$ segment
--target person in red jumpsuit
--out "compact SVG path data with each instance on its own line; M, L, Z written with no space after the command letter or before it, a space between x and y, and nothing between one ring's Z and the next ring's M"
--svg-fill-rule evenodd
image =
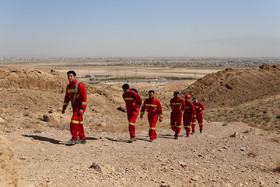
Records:
M185 106L186 104L183 117L184 127L185 128L187 137L189 137L190 132L191 128L192 128L192 134L194 134L195 130L196 115L196 111L195 110L194 105L191 101L191 97L188 93L185 97ZM192 123L192 127L191 126Z
M172 109L170 122L171 126L171 128L175 133L174 138L177 139L178 139L178 136L181 130L182 111L183 112L185 108L185 103L184 99L180 98L179 96L179 92L177 91L174 92L174 96L170 101L170 105Z
M202 102L199 102L197 98L194 97L193 99L193 103L196 111L196 118L198 122L200 130L200 133L202 133L203 127L203 115L202 111L204 110L204 106Z
M124 84L122 87L124 93L123 94L123 98L126 104L127 112L127 116L129 123L130 140L127 142L131 143L134 141L136 141L135 129L135 125L137 118L139 114L140 108L142 104L142 102L141 98L135 89L130 89L129 85L128 84Z
M150 142L157 138L156 129L156 124L159 118L159 122L163 121L162 120L162 110L161 105L159 100L154 97L154 90L151 90L148 92L150 97L145 100L141 109L141 113L140 118L142 119L146 109L148 113L148 119L150 128L149 131Z
M86 109L86 103L87 97L85 87L83 83L77 81L76 79L76 75L75 71L68 71L67 74L68 79L69 83L67 86L62 112L64 114L68 104L71 100L73 113L70 124L70 131L72 135L72 139L67 143L72 144L78 144L83 143L81 144L86 144L86 139L83 124L83 115ZM76 84L78 84L77 91L76 95L75 92L75 88Z

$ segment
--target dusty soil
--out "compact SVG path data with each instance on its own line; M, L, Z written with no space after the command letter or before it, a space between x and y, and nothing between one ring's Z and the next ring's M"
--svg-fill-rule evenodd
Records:
M26 186L21 170L21 163L15 154L7 138L0 136L0 186Z
M147 131L137 131L137 141L131 144L126 142L128 138L128 133L108 133L91 131L86 125L87 139L87 145L66 146L64 142L71 138L68 130L60 130L53 128L46 128L39 134L26 129L4 134L11 142L17 156L22 161L22 171L29 186L132 186L243 186L276 186L280 184L280 174L276 170L280 152L280 135L250 127L245 124L231 123L225 126L221 123L207 123L202 134L197 133L189 138L184 137L184 130L178 140L174 140L170 130L158 130L159 138L152 143L148 142Z
M124 102L121 96L121 83L93 85L86 85L88 93L88 105L84 119L87 138L87 144L81 145L68 146L64 143L71 138L69 130L69 121L71 117L71 109L68 108L65 115L61 115L61 110L67 82L66 77L57 72L48 72L27 68L6 67L0 69L5 76L1 77L0 135L9 140L15 156L21 160L21 171L20 164L14 164L17 176L9 175L7 179L1 178L0 184L10 181L17 181L17 177L23 176L28 186L165 186L280 186L279 160L280 150L280 135L278 131L266 131L238 122L214 122L213 118L206 119L204 132L193 135L189 138L185 137L183 128L179 140L173 140L173 134L169 127L170 109L168 104L174 90L182 90L190 85L193 81L179 81L175 83L131 83L131 87L136 87L143 99L147 97L147 90L154 89L163 106L164 121L157 126L159 138L152 143L148 142L148 124L146 115L143 120L137 119L137 141L131 144L127 142L128 138L126 113L117 109L124 108ZM0 172L12 173L13 167L9 165L9 168L1 167ZM244 110L248 107L253 107L255 103L251 101L244 104ZM212 112L218 114L227 110L226 106ZM8 162L7 157L0 155L1 164ZM205 116L211 116L211 111L206 109ZM274 96L270 95L266 100ZM16 186L14 183L9 186Z

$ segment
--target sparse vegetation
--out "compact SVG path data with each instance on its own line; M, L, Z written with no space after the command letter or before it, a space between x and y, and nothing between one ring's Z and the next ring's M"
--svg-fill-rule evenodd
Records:
M277 137L269 139L273 142L280 143L280 137L276 138Z
M280 173L280 162L279 160L276 164L276 166L274 170L272 171Z
M263 119L266 123L267 122L271 121L271 117L267 116L264 116Z
M248 155L248 157L255 158L257 157L257 154L254 152L250 152L246 155Z
M167 80L197 80L197 78L187 77L162 77L165 78Z

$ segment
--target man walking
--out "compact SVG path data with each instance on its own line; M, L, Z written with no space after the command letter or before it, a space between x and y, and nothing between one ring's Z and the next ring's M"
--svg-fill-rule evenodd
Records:
M188 93L185 97L185 103L186 105L183 118L184 126L184 127L186 131L186 136L189 137L190 131L191 127L192 129L192 134L194 134L195 130L196 113L194 106L194 105L191 101L191 97ZM192 123L192 128L191 126Z
M200 103L196 97L194 97L193 100L194 105L196 112L196 117L199 125L200 131L200 133L202 133L203 127L203 115L202 111L204 110L204 106L201 101Z
M140 118L142 119L146 109L148 112L148 119L150 128L149 131L150 142L157 138L156 129L156 125L158 118L160 123L162 120L162 110L161 105L159 100L154 97L154 90L151 90L148 92L149 96L150 97L145 100L141 109L141 113Z
M178 139L178 136L180 132L181 128L182 113L185 109L185 103L184 99L183 99L179 97L179 92L177 91L175 91L173 95L175 96L170 100L170 105L172 109L170 122L171 126L171 129L175 132L174 139Z
M129 126L130 138L129 143L131 143L134 141L136 141L135 132L135 125L139 112L142 102L141 98L135 89L130 89L130 88L128 84L124 84L122 87L124 93L123 94L123 98L126 104L127 112L127 117L129 122Z
M67 143L72 144L78 144L83 143L81 144L86 144L86 139L83 124L83 115L85 111L86 107L86 103L87 97L85 87L83 83L77 81L76 79L76 75L75 71L72 70L67 72L68 79L69 83L67 86L62 112L64 114L68 104L71 99L73 113L70 125L70 131L72 135L72 139Z

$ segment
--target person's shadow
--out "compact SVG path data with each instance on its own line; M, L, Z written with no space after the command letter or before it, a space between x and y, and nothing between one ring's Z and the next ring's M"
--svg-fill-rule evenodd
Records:
M35 140L43 141L52 143L53 144L60 144L67 145L71 145L73 144L68 144L68 142L56 140L56 139L46 137L35 135L23 135L21 136L32 138ZM86 140L98 140L97 138L91 137L86 137Z
M105 139L106 139L113 142L118 142L127 143L131 143L128 139L124 140L125 139L116 139L108 137L105 137ZM144 138L141 138L137 137L136 140L146 141L149 142L149 140Z
M116 139L108 137L103 137L106 139L113 142L120 142L127 143L128 141L129 140L120 139Z
M62 143L58 140L56 140L51 138L35 135L23 135L21 136L32 138L36 140L49 142L53 144L60 144Z

